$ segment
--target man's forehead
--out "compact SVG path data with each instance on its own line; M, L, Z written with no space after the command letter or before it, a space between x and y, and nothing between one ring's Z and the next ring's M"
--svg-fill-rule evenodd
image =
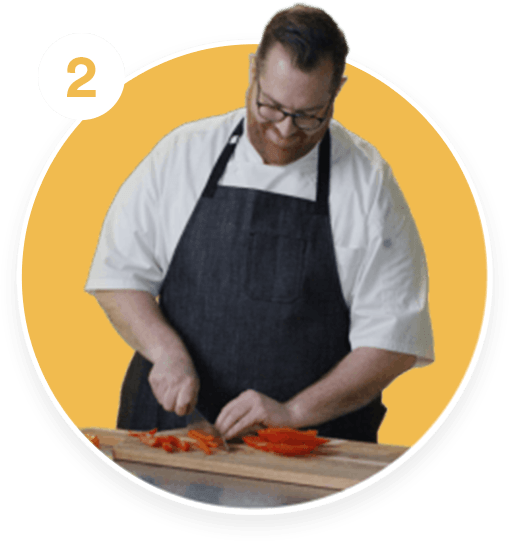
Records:
M256 59L255 66L257 76L268 82L278 82L293 81L297 83L302 80L312 78L315 84L323 88L326 86L328 91L331 88L334 74L334 67L332 59L329 55L325 56L318 61L317 65L310 69L303 69L297 65L297 56L290 50L279 43L275 43L269 50L262 62Z
M305 73L309 73L321 68L330 69L331 73L333 70L333 66L332 55L326 53L318 59L315 66L309 69L304 69L298 65L297 53L290 48L290 47L279 42L275 42L266 53L265 57L262 62L256 55L257 67L262 74L268 64L281 71L281 74L287 74L290 67L291 68Z

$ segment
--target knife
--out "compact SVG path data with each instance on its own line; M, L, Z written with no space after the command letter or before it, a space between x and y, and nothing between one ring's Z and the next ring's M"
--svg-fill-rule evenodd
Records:
M221 439L224 448L227 452L231 451L225 439L221 433L195 408L191 414L187 416L188 422L187 428L190 430L195 429L201 430L217 438Z

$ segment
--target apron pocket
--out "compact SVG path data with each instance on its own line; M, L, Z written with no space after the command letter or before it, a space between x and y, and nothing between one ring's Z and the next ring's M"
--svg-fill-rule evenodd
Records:
M306 241L303 239L285 236L272 235L260 233L252 233L249 238L246 271L246 286L247 294L254 300L261 300L275 302L291 302L295 300L301 295Z

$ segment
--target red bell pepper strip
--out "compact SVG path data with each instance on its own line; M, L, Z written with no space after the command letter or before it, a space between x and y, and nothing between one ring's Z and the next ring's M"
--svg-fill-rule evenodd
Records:
M187 435L192 438L201 440L208 441L214 440L214 436L198 429L193 429L188 431Z
M267 450L268 448L269 442L264 441L260 437L256 436L246 436L242 438L245 443L250 446L257 449L263 450Z
M212 451L204 441L200 439L196 439L194 444L197 448L202 450L205 454L210 455L212 454Z
M269 451L278 454L288 456L305 455L311 453L315 447L303 444L304 445L292 445L281 443L274 444L270 442L268 447Z
M163 442L161 445L163 449L167 452L172 453L174 450L174 448L171 443L169 443Z
M180 440L177 439L177 441L176 445L179 450L186 452L190 450L191 446L189 442Z
M202 450L207 454L212 454L211 448L215 448L219 446L218 440L212 435L205 432L197 429L193 429L188 431L187 436L195 440L196 445L194 446Z
M129 436L137 437L144 436L152 436L157 432L157 428L155 428L148 431L130 431L128 432Z
M307 444L312 445L325 443L330 440L323 438L317 438L317 430L300 431L295 429L285 428L287 427L279 429L262 429L258 431L258 435L263 439L275 443L302 444Z
M98 448L100 449L100 445L98 436L97 435L93 435L85 434L88 440Z
M138 438L144 444L152 447L161 448L168 452L173 452L177 449L181 451L187 452L191 449L191 445L188 441L184 441L173 435L155 436L157 432L157 427L149 431L139 432L129 431L129 435ZM188 434L195 442L194 447L201 450L207 454L212 454L211 448L218 447L219 443L214 436L200 430L191 430Z
M289 427L271 427L266 429L262 429L258 431L258 436L247 436L242 439L246 444L257 449L287 456L292 456L309 454L318 446L329 441L328 439L317 437L317 430L300 431Z

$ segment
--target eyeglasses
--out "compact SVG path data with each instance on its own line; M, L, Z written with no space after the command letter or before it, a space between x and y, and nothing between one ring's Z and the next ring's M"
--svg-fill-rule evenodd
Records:
M261 87L258 77L257 80L257 97L256 102L259 115L267 121L269 122L276 123L281 121L287 117L291 117L295 127L304 131L311 131L315 130L326 120L327 116L323 117L298 113L290 113L283 111L280 106L273 105L260 102L260 95ZM326 108L325 114L327 114L334 100L334 94Z

